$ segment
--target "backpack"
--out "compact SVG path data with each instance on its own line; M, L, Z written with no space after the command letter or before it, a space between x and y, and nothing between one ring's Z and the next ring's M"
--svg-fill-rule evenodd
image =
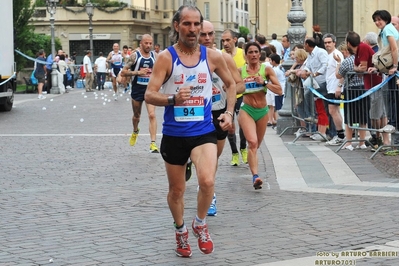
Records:
M32 85L37 85L38 84L38 80L35 76L35 70L33 70L31 75L30 80Z

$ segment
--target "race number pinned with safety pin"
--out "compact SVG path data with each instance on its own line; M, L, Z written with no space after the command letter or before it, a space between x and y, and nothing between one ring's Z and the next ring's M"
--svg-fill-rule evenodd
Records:
M192 97L181 104L178 104L174 105L174 113L175 119L177 122L198 121L203 121L204 119L204 97L202 96L192 96Z
M142 76L137 76L137 84L144 85L148 85L150 78L151 72L152 74L152 69L148 68L144 68L147 70L147 74ZM141 68L140 70L142 70Z
M256 78L255 76L252 76L244 78L245 86L245 92L246 94L253 93L264 90L264 86L263 84L259 84L256 82Z

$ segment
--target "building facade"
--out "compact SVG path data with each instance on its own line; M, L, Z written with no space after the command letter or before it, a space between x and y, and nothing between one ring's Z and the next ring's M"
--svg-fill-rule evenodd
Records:
M248 0L222 0L218 1L202 0L120 0L128 5L124 8L95 8L92 19L93 29L93 47L95 58L99 52L107 53L112 50L113 43L118 42L120 46L127 45L134 48L138 46L141 38L143 34L150 33L154 39L154 44L160 44L161 48L165 48L171 44L169 36L171 28L171 21L173 16L180 6L184 4L191 4L197 6L201 11L205 19L210 20L215 26L217 44L219 43L221 33L226 29L231 29L238 32L238 26L244 26L249 27L249 13ZM89 49L89 19L84 7L68 7L58 6L55 15L55 37L59 38L64 51L69 54L75 51L80 55L83 56L85 50ZM36 33L50 35L50 14L46 12L46 8L42 7L35 10L37 11L32 21L35 26ZM83 0L79 2L83 5ZM78 60L82 59L78 55Z
M118 42L121 46L125 45L137 47L142 35L148 33L152 35L155 43L160 44L162 49L171 44L169 37L172 17L179 7L184 4L192 4L198 7L205 18L214 24L216 35L216 42L220 48L221 33L226 29L231 29L239 33L239 26L244 26L250 29L251 34L261 33L269 39L272 33L276 33L281 38L290 26L287 17L292 5L292 1L300 2L307 16L304 26L310 36L312 31L312 25L319 24L324 32L339 33L338 36L342 37L346 31L353 30L363 36L370 31L379 31L370 17L376 9L386 9L393 15L399 15L399 0L375 0L371 1L359 0L120 0L128 5L123 8L95 8L92 19L93 25L93 47L95 57L100 52L107 53L112 50L113 43ZM89 19L84 7L66 7L58 6L55 15L55 37L60 39L63 49L68 53L76 51L79 55L83 55L83 51L89 48ZM31 22L35 27L36 33L50 35L50 16L45 7L38 8L36 13Z
M399 16L399 1L393 0L292 0L249 0L249 19L251 23L251 34L258 32L270 37L272 33L276 33L280 37L285 34L290 25L287 19L287 15L291 8L293 1L300 2L307 17L304 25L308 36L312 36L312 26L316 24L320 25L322 33L333 33L343 40L347 31L351 30L357 32L360 36L364 36L368 32L379 32L372 19L372 15L375 10L380 10L384 9L388 11L393 15Z

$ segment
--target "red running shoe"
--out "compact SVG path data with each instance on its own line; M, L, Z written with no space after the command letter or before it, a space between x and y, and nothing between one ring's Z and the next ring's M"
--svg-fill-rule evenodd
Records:
M263 180L262 182L261 178L257 177L258 178L254 178L253 181L253 187L256 189L254 190L262 189Z
M201 253L205 254L209 254L213 252L214 251L214 247L213 242L210 236L208 231L207 224L206 224L202 226L194 226L194 218L192 225L193 234L198 238L198 247Z
M188 242L188 231L187 231L183 233L176 232L176 247L175 252L177 256L182 257L191 257L192 253L191 248Z

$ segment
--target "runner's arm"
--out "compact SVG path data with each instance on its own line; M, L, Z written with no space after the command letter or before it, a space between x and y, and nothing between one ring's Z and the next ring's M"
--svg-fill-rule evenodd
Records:
M145 93L145 99L146 103L158 106L169 106L168 97L172 95L160 93L159 91L163 83L167 78L170 74L171 70L172 60L170 54L162 53L157 58L154 64L153 69L150 80ZM175 95L175 100L177 100L178 94Z
M283 94L283 91L281 87L280 83L276 75L274 70L271 67L267 66L265 70L265 76L269 78L270 82L267 83L267 89L271 90L271 91L280 96Z
M131 71L131 66L135 64L136 62L136 53L132 53L129 58L127 63L124 66L121 72L121 76L123 76L125 77L138 75L138 71Z
M110 52L106 59L107 64L108 63L112 63L111 60L112 56L112 52Z

